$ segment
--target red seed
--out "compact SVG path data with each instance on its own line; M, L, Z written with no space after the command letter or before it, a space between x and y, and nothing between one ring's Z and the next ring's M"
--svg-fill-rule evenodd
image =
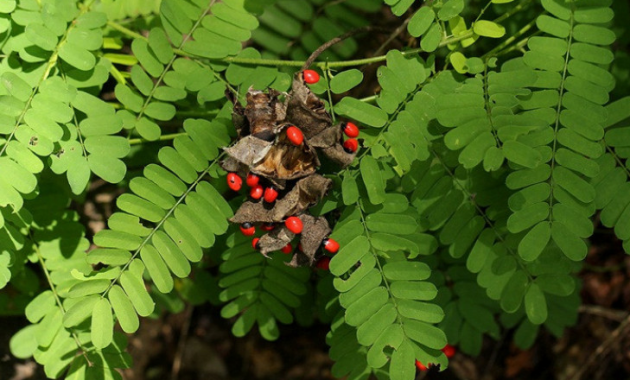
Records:
M353 153L357 151L358 147L358 142L356 139L352 138L350 138L343 143L344 150L348 153Z
M316 263L317 268L324 270L329 270L330 258L326 256L324 256Z
M332 239L328 238L324 239L323 243L324 249L331 253L337 253L340 247L339 243Z
M264 201L268 203L272 203L277 199L278 195L278 191L273 187L269 187L265 189L264 194Z
M291 127L287 128L286 133L287 137L291 143L297 146L301 145L304 139L304 137L302 131L298 128L294 126L289 126Z
M303 252L302 246L300 242L298 245L298 250L302 252Z
M320 78L319 74L316 71L308 69L310 70L304 70L303 75L304 81L309 84L314 84L318 82Z
M246 223L241 224L240 229L244 236L250 236L254 235L255 231L255 228L253 224L249 223L246 222Z
M263 193L264 191L262 186L261 185L257 185L250 189L250 197L256 200L260 199L263 195Z
M292 252L293 248L290 243L281 249L282 254L283 253L286 254L290 254Z
M417 360L415 362L416 367L421 371L427 371L428 369L427 367Z
M238 191L241 189L242 185L242 179L235 173L229 173L227 176L227 182L229 187L234 191Z
M450 359L451 358L455 355L456 351L456 349L454 346L447 344L441 351L444 353L446 357Z
M275 224L273 223L265 223L261 225L261 229L265 231L271 231L275 229Z
M260 179L257 175L250 173L249 173L246 178L246 184L250 187L254 187L257 185L258 185Z
M285 226L292 232L296 234L300 234L302 232L303 228L303 224L301 220L297 217L294 216L287 218L285 222Z
M359 136L359 129L355 124L351 122L348 122L343 125L343 131L346 135L347 136L351 138L355 138Z
M261 240L258 238L254 238L252 241L252 246L255 250L259 250L260 248L259 240Z

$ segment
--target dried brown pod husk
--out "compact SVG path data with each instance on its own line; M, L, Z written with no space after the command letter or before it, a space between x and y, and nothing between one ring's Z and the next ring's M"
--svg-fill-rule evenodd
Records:
M300 146L296 146L284 139L279 139L270 149L263 159L251 168L253 172L262 174L266 177L284 180L290 180L305 177L314 173L320 164L316 153L311 147L306 144Z
M230 221L234 223L241 224L246 222L253 223L281 223L288 217L294 215L301 214L309 208L317 204L330 188L333 185L331 180L317 174L315 174L298 181L288 193L278 199L272 207L268 207L264 202L254 202L248 201L242 204Z
M350 153L346 152L342 145L343 141L343 135L341 123L324 130L310 139L308 140L308 144L314 147L319 148L324 155L330 160L344 168L350 165L353 161L356 155L356 152Z
M247 166L253 166L264 160L272 148L274 143L266 141L250 135L243 138L233 145L224 149L227 154L239 162Z
M292 90L289 96L286 111L287 120L299 127L302 131L306 139L310 139L332 125L332 120L330 115L325 108L324 102L308 88L298 72L294 77L292 85Z
M283 225L276 228L272 231L262 236L259 241L260 251L264 256L268 257L267 253L280 250L292 241L295 236L296 235Z
M332 232L327 221L324 217L315 217L308 214L303 214L299 216L303 224L303 231L300 236L301 251L297 250L292 259L287 265L294 267L306 265L312 266L316 261L318 257L318 252L321 246L322 241Z
M272 141L277 133L277 124L286 119L286 105L278 99L279 92L270 88L267 93L250 89L246 95L247 103L244 112L244 114L248 121L251 135L267 141Z

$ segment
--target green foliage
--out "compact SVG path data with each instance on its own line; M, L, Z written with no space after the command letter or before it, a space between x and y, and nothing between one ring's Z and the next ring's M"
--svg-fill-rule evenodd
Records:
M220 305L222 317L234 319L233 334L243 337L256 325L263 339L277 340L283 323L313 324L315 318L332 326L327 338L336 378L409 380L415 377L414 360L446 368L447 360L440 350L448 342L469 355L479 355L485 339L499 339L506 329L514 330L514 342L523 349L532 346L542 328L559 337L576 322L581 284L577 276L587 252L595 218L612 230L630 254L630 104L627 63L628 15L626 3L607 0L493 0L481 5L458 0L415 1L411 0L143 0L2 0L0 8L0 315L25 315L30 324L12 337L10 351L19 358L34 357L49 378L120 379L119 369L132 367L125 335L137 331L143 318L183 310L184 303ZM342 248L330 262L330 272L286 266L289 256L276 252L265 258L227 222L244 197L229 195L218 162L234 137L229 97L244 102L248 89L290 91L294 72L321 44L356 28L377 24L385 13L388 26L401 27L390 37L403 41L399 50L372 42L373 33L353 36L320 54L314 68L323 75L312 91L321 95L336 121L351 120L361 127L360 150L355 161L342 171L324 162L320 170L335 182L328 195L312 212L327 217ZM96 182L94 175L120 188L113 212L90 242L76 211ZM380 63L374 72L361 65Z
M221 309L221 315L225 318L231 318L240 314L239 318L235 321L232 331L235 336L241 337L248 333L256 322L261 335L268 340L276 340L279 336L279 330L276 323L290 324L295 320L290 309L296 309L301 305L303 296L307 294L307 287L305 283L310 277L309 271L305 268L294 269L285 265L290 257L278 252L274 253L267 259L252 249L251 240L231 235L230 238L235 240L233 245L223 253L222 257L224 261L220 267L222 275L219 281L219 286L225 289L219 294L220 301L227 304Z

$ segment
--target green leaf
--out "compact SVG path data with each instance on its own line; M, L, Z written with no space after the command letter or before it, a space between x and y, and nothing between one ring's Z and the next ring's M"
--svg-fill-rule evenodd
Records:
M9 94L24 102L28 100L32 93L32 89L30 85L17 75L11 72L4 72L0 78L1 83L5 87Z
M541 290L547 293L559 296L568 296L574 292L575 288L575 283L574 279L570 275L554 274L544 274L539 276L535 279L535 283L539 286Z
M507 313L513 313L517 311L521 305L521 304L529 283L527 276L524 271L517 270L511 277L507 283L501 295L501 306Z
M387 263L383 268L383 273L388 280L397 281L425 280L430 277L431 271L429 266L423 263L415 261L401 261L399 262L395 262Z
M419 37L427 32L435 19L435 14L431 6L423 6L414 14L410 20L407 28L410 34L414 37Z
M123 265L130 261L131 255L128 251L118 249L98 248L89 252L86 259L88 263L94 265L100 263L112 266L118 266Z
M372 231L390 233L398 235L405 235L412 234L417 231L418 226L414 218L406 215L377 213L368 215L366 219L366 227Z
M110 290L108 296L112 307L123 331L130 334L136 332L139 326L139 320L131 302L120 286L114 285Z
M363 73L356 69L351 69L339 73L332 78L330 85L332 92L339 94L346 92L350 90L358 85L362 82L363 78Z
M147 115L157 120L163 121L167 121L171 119L175 116L176 110L172 104L159 102L152 102L146 107L145 111L146 115Z
M163 29L159 28L153 28L150 32L148 42L149 46L154 54L158 58L161 63L166 64L174 57L174 53L172 48Z
M391 380L412 380L416 377L415 356L415 351L413 345L407 340L403 340L399 347L395 350L391 357L390 370L390 376Z
M128 271L124 271L121 277L120 283L131 301L138 314L142 316L148 316L153 312L155 304L149 295L142 280L132 274Z
M366 321L384 305L389 300L389 293L384 287L380 286L373 289L347 308L345 313L346 323L352 326L359 326Z
M109 287L110 281L105 279L98 279L94 280L90 280L81 282L73 286L68 292L67 297L70 298L77 298L98 293L102 293L104 291Z
M345 205L350 205L354 204L358 201L359 197L359 192L357 184L355 179L353 175L348 172L343 174L342 187L342 193L343 201Z
M403 320L403 329L408 336L415 341L427 347L437 350L441 350L447 343L447 338L443 331L436 327L424 322L412 320Z
M340 102L335 105L335 110L338 114L360 122L368 126L379 128L384 126L388 119L387 113L379 108L351 97L344 97Z
M507 224L509 231L513 233L517 233L525 230L540 222L549 216L549 204L545 202L541 202L526 206L522 209L516 212L509 217Z
M565 225L559 222L553 222L551 228L551 235L554 242L568 258L574 261L581 261L586 257L588 250L584 241Z
M131 46L134 54L142 65L145 70L153 77L155 78L159 77L164 69L164 67L159 61L151 50L150 50L148 42L141 39L134 39Z
M544 221L539 223L528 232L518 245L518 252L522 259L526 261L534 261L541 255L548 243L551 236L551 230L550 223Z
M385 187L380 168L376 160L372 157L368 155L363 158L360 163L360 167L361 175L367 191L370 202L377 205L382 203L386 200L385 195Z
M340 251L334 256L330 263L330 272L336 276L340 276L349 270L365 255L369 252L370 245L366 237L362 236L358 236L350 242L342 247Z
M544 294L536 283L532 283L526 293L524 301L525 306L525 310L527 314L529 320L534 324L538 325L546 321L548 316L547 303L546 298Z
M5 0L0 3L0 13L4 13L7 14L13 12L16 6L16 0Z
M34 44L43 49L47 51L52 51L57 47L58 40L54 33L45 26L41 24L28 24L25 30L26 37Z
M53 293L49 290L48 290L41 293L30 302L26 307L24 313L28 320L32 323L36 323L40 321L52 308L56 307L56 304ZM1 260L3 256L0 256L0 262Z
M85 71L91 70L96 64L96 60L94 54L82 47L78 45L74 44L70 42L65 42L59 49L59 57L61 58L70 65L80 70Z
M20 359L29 359L38 348L38 343L36 333L38 329L38 325L28 325L20 330L11 337L9 344L10 352L16 357Z
M95 304L99 301L100 297L99 295L95 295L86 297L81 300L68 309L65 314L63 320L63 327L68 328L78 325L85 320L92 314Z
M119 183L125 176L127 168L124 162L116 158L101 154L90 154L88 157L88 163L91 171L106 181L112 183Z
M443 5L438 12L438 18L443 21L447 21L455 17L460 14L463 10L465 5L463 0L447 0Z
M92 342L97 349L103 349L112 343L113 335L113 319L111 306L108 300L102 297L94 306L92 317L91 334Z
M436 50L439 46L442 38L442 29L439 23L435 22L431 24L431 25L428 31L426 32L421 40L421 47L424 51L428 52L432 52Z
M485 20L478 20L473 25L473 30L475 34L482 36L493 38L500 38L504 36L506 32L505 28L501 25L491 21Z

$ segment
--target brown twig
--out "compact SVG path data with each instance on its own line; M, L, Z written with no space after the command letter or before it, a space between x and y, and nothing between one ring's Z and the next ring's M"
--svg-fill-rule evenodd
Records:
M409 23L412 16L406 18L402 24L392 32L385 42L381 45L373 55L376 56L381 55L385 48L393 41L402 33L406 30L408 23Z
M372 26L367 26L365 27L359 28L348 32L338 37L336 37L325 43L318 48L311 54L302 67L301 71L308 69L318 57L322 53L329 48L340 42L341 42L357 34L367 32L373 32L388 33L391 31L387 28Z
M595 305L581 305L579 308L579 312L582 313L594 315L604 317L611 320L622 322L625 318L629 316L630 313L619 310L610 309Z
M171 380L178 380L179 372L181 368L181 364L184 353L191 324L192 314L194 307L192 304L188 304L185 313L185 320L181 328L181 330L177 349L173 363L171 374Z
M593 355L590 355L586 363L582 366L579 369L569 380L580 380L582 376L588 372L589 368L593 366L593 364L600 361L600 357L607 354L612 349L613 345L625 337L627 331L630 327L630 315L628 315L603 343L596 349Z

